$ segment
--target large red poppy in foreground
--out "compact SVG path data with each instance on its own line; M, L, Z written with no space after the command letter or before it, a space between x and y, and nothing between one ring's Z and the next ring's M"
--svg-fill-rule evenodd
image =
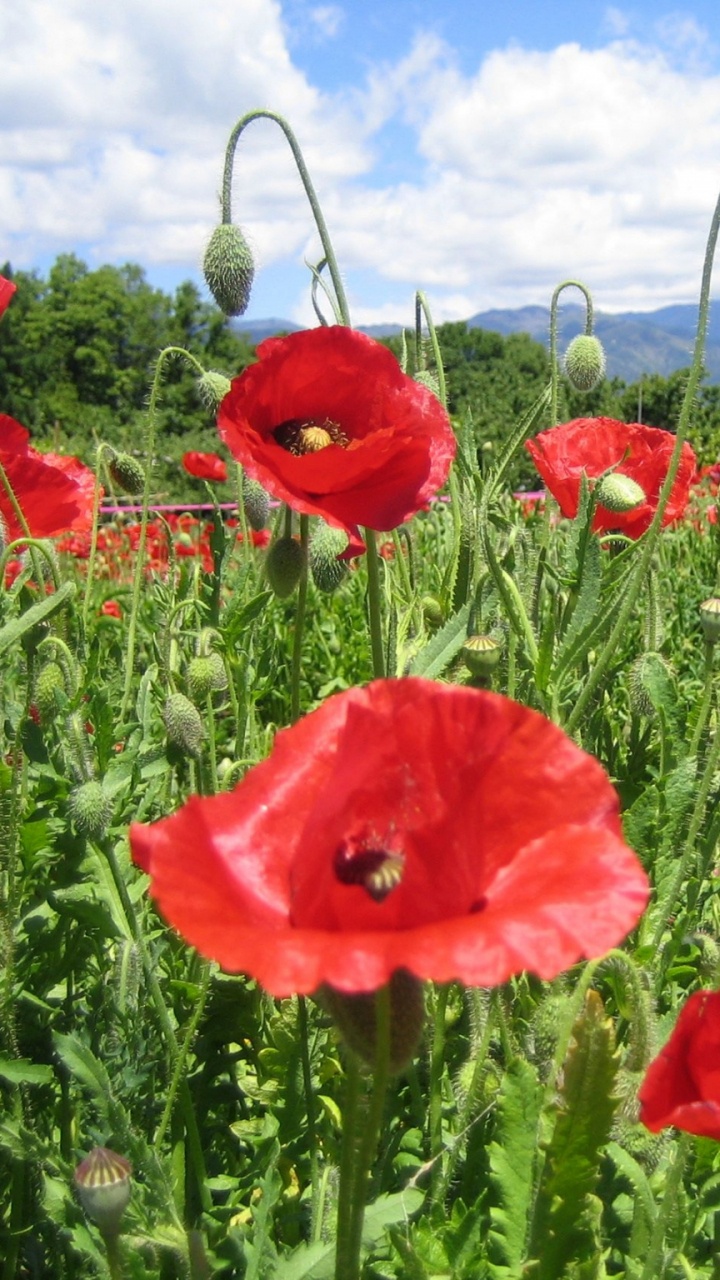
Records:
M94 474L76 458L53 454L41 454L31 447L29 432L9 416L0 414L0 461L32 535L36 537L48 537L71 530L84 530L91 526L94 488ZM4 486L0 482L0 515L7 538L11 540L22 536L23 530Z
M356 538L358 526L387 532L409 518L433 497L446 480L455 451L455 440L448 416L434 394L404 374L389 349L348 327L335 326L302 331L261 343L257 349L258 361L235 379L219 410L218 425L223 439L252 479L259 481L268 492L301 513L319 515Z
M6 278L0 275L0 317L7 308L16 290L17 286L12 282Z
M720 992L701 991L692 995L683 1007L668 1043L649 1067L639 1093L641 1106L640 1121L654 1133L670 1125L693 1134L720 1139Z
M597 504L592 526L595 532L621 531L631 538L638 538L650 527L675 443L675 437L669 432L640 424L627 424L610 418L600 417L592 419L576 419L543 432L525 443L538 471L566 517L574 518L578 511L581 479L583 472L592 480L612 468L638 482L647 499L629 512L613 512ZM679 469L663 517L663 526L671 524L682 516L688 504L690 489L696 474L696 458L691 446L685 441L682 450Z
M414 678L380 681L333 696L316 711L277 735L271 757L251 770L232 793L192 799L175 814L152 825L132 825L130 835L134 859L152 878L151 891L163 916L197 948L230 971L252 974L273 994L311 993L324 983L345 991L373 991L401 967L420 978L491 986L526 968L548 980L583 956L598 956L620 941L641 916L648 893L645 873L621 836L617 796L601 766L543 716L500 695Z

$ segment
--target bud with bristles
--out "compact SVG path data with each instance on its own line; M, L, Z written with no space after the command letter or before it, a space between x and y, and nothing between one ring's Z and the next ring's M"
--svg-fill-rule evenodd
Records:
M196 380L196 390L203 405L209 412L215 412L231 388L231 382L226 376L219 372L211 370L206 372Z
M720 598L712 597L702 603L700 607L700 617L704 635L707 642L714 645L720 638Z
M141 465L127 453L115 452L108 462L108 471L115 486L124 493L130 495L142 492L145 481L145 474Z
M429 370L420 370L415 375L414 380L428 389L439 399L440 394L440 381L436 372Z
M588 392L594 389L604 377L606 363L604 351L600 342L594 335L579 335L569 343L564 359L564 370L571 384L576 390Z
M254 264L250 249L240 228L231 223L222 223L213 232L205 253L203 267L206 283L218 306L228 316L242 315L247 310L254 274Z
M598 503L611 512L617 514L622 514L632 511L646 501L646 495L641 486L631 476L616 472L604 476L597 485L595 495Z
M34 689L34 700L43 722L49 721L62 709L67 697L64 673L61 666L55 660L47 663L42 667L37 676Z
M390 977L390 1044L389 1067L391 1074L400 1073L409 1066L417 1050L422 1035L425 1017L423 985L419 979L405 970L397 969ZM370 1068L377 1067L377 1012L375 992L351 993L341 991L324 984L319 989L315 997L323 1008L329 1013L347 1046Z
M203 723L196 707L184 694L178 692L168 695L162 712L169 742L186 755L196 757L200 754L204 733Z
M304 560L302 545L295 538L283 536L272 543L267 554L265 568L268 582L275 595L281 599L285 599L293 593L299 582L302 575Z
M641 655L632 663L629 673L628 687L631 708L636 715L651 719L657 714L646 683L646 673L651 669L647 653Z
M75 1169L74 1182L83 1207L88 1216L97 1224L103 1236L113 1238L117 1236L121 1220L130 1200L132 1167L129 1161L108 1148L96 1147L89 1154Z
M316 526L310 539L308 551L310 569L315 583L319 590L329 593L335 590L348 575L348 562L338 558L348 545L348 539L344 531L330 526L321 520Z
M224 662L220 653L212 651L207 654L194 657L187 666L187 681L189 696L195 704L202 704L211 693L225 691L228 686L228 680Z
M270 507L270 500L268 494L259 482L243 474L242 489L242 497L244 513L250 526L254 531L259 532L265 528L269 517Z
M112 815L112 800L106 795L100 782L92 780L82 784L71 792L69 799L69 809L75 827L79 834L93 840L101 840L107 833Z

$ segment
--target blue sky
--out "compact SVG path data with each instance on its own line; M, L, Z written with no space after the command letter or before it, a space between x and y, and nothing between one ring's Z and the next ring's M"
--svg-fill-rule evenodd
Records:
M193 0L28 0L2 16L3 76L0 85L0 262L45 271L58 252L76 252L91 265L137 261L153 283L168 289L187 277L200 283L203 248L216 220L225 140L237 117L258 106L284 113L303 148L339 258L355 323L410 322L415 288L425 291L437 320L461 319L491 307L546 303L555 285L566 276L585 280L601 310L644 310L697 298L705 239L720 183L720 23L715 0L663 5L662 0L613 5L587 0L546 4L450 0L207 0L201 9ZM258 272L248 315L313 323L305 258L316 262L321 249L289 150L278 130L265 120L252 125L241 138L235 165L233 210L254 251Z

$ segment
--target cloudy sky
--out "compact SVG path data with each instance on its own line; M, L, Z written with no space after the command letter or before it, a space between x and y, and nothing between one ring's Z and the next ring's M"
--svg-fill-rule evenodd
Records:
M410 322L415 289L426 291L437 321L465 318L483 309L547 303L554 286L569 275L586 281L601 311L640 310L697 299L706 236L720 185L720 21L716 0L691 0L675 8L661 0L631 0L614 6L592 0L502 0L209 0L25 0L0 11L0 263L45 272L58 253L74 251L89 264L139 262L152 282L168 290L187 277L200 283L203 248L218 218L224 148L232 125L247 111L263 107L285 115L296 135L318 193L347 287L353 323ZM288 144L275 124L263 119L250 125L239 141L234 168L233 211L254 251L258 272L248 315L313 323L305 259L316 262L322 251Z

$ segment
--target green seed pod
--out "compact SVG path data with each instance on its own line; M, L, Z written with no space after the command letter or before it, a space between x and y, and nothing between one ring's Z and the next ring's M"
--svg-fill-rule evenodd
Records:
M196 380L196 390L203 405L209 412L215 412L231 388L231 381L220 372L209 370Z
M190 697L195 704L203 704L208 696L215 692L220 692L226 690L228 686L228 679L222 655L214 650L205 655L199 655L193 658L188 665L187 672L187 684Z
M86 1213L98 1226L103 1236L113 1238L117 1236L121 1220L130 1199L132 1166L128 1160L108 1148L96 1147L89 1154L75 1169L74 1180L78 1195Z
M145 481L144 468L129 454L120 452L113 455L108 462L108 471L115 486L124 493L130 495L142 492Z
M106 835L111 821L113 805L110 797L106 795L100 782L92 780L83 783L72 791L69 797L69 809L75 827L79 834L93 840L100 840Z
M482 677L490 676L498 664L501 654L501 645L491 637L486 635L472 635L467 638L461 652L465 665L473 676Z
M604 377L606 364L605 354L602 345L594 335L579 335L570 342L564 357L564 369L570 383L576 390L588 392L594 389Z
M45 664L38 673L35 684L34 693L34 700L43 722L50 722L57 713L63 709L63 705L66 701L65 677L62 668L57 662L52 661Z
M707 642L714 645L720 638L720 598L712 597L700 604L700 618L704 636Z
M331 527L323 521L319 521L310 539L308 551L309 563L313 580L320 591L330 593L337 589L347 576L349 568L347 561L337 558L348 546L348 537L342 530Z
M443 624L444 620L444 612L440 602L435 596L427 595L422 597L420 604L422 610L424 622L429 629L435 630Z
M604 476L597 485L595 492L598 503L613 513L620 514L630 512L646 501L646 495L641 486L630 476L615 472Z
M400 1073L411 1063L421 1040L425 1018L424 995L422 982L404 969L395 970L390 979L390 1071L394 1074ZM347 1046L367 1065L372 1068L376 1065L377 1024L376 1015L376 992L347 993L323 984L316 996L317 1000L330 1015Z
M171 693L167 698L162 712L169 742L186 755L196 757L200 754L204 733L203 722L195 705L183 693Z
M206 283L218 306L228 316L243 315L248 306L254 274L254 264L250 249L240 228L231 223L222 223L213 231L205 253L203 267Z
M242 496L244 512L251 529L257 532L262 531L267 525L270 509L270 497L260 483L243 474L242 489Z
M304 558L302 546L295 538L284 536L273 542L268 551L265 566L268 583L277 597L281 599L287 598L293 593L299 582L303 571Z

